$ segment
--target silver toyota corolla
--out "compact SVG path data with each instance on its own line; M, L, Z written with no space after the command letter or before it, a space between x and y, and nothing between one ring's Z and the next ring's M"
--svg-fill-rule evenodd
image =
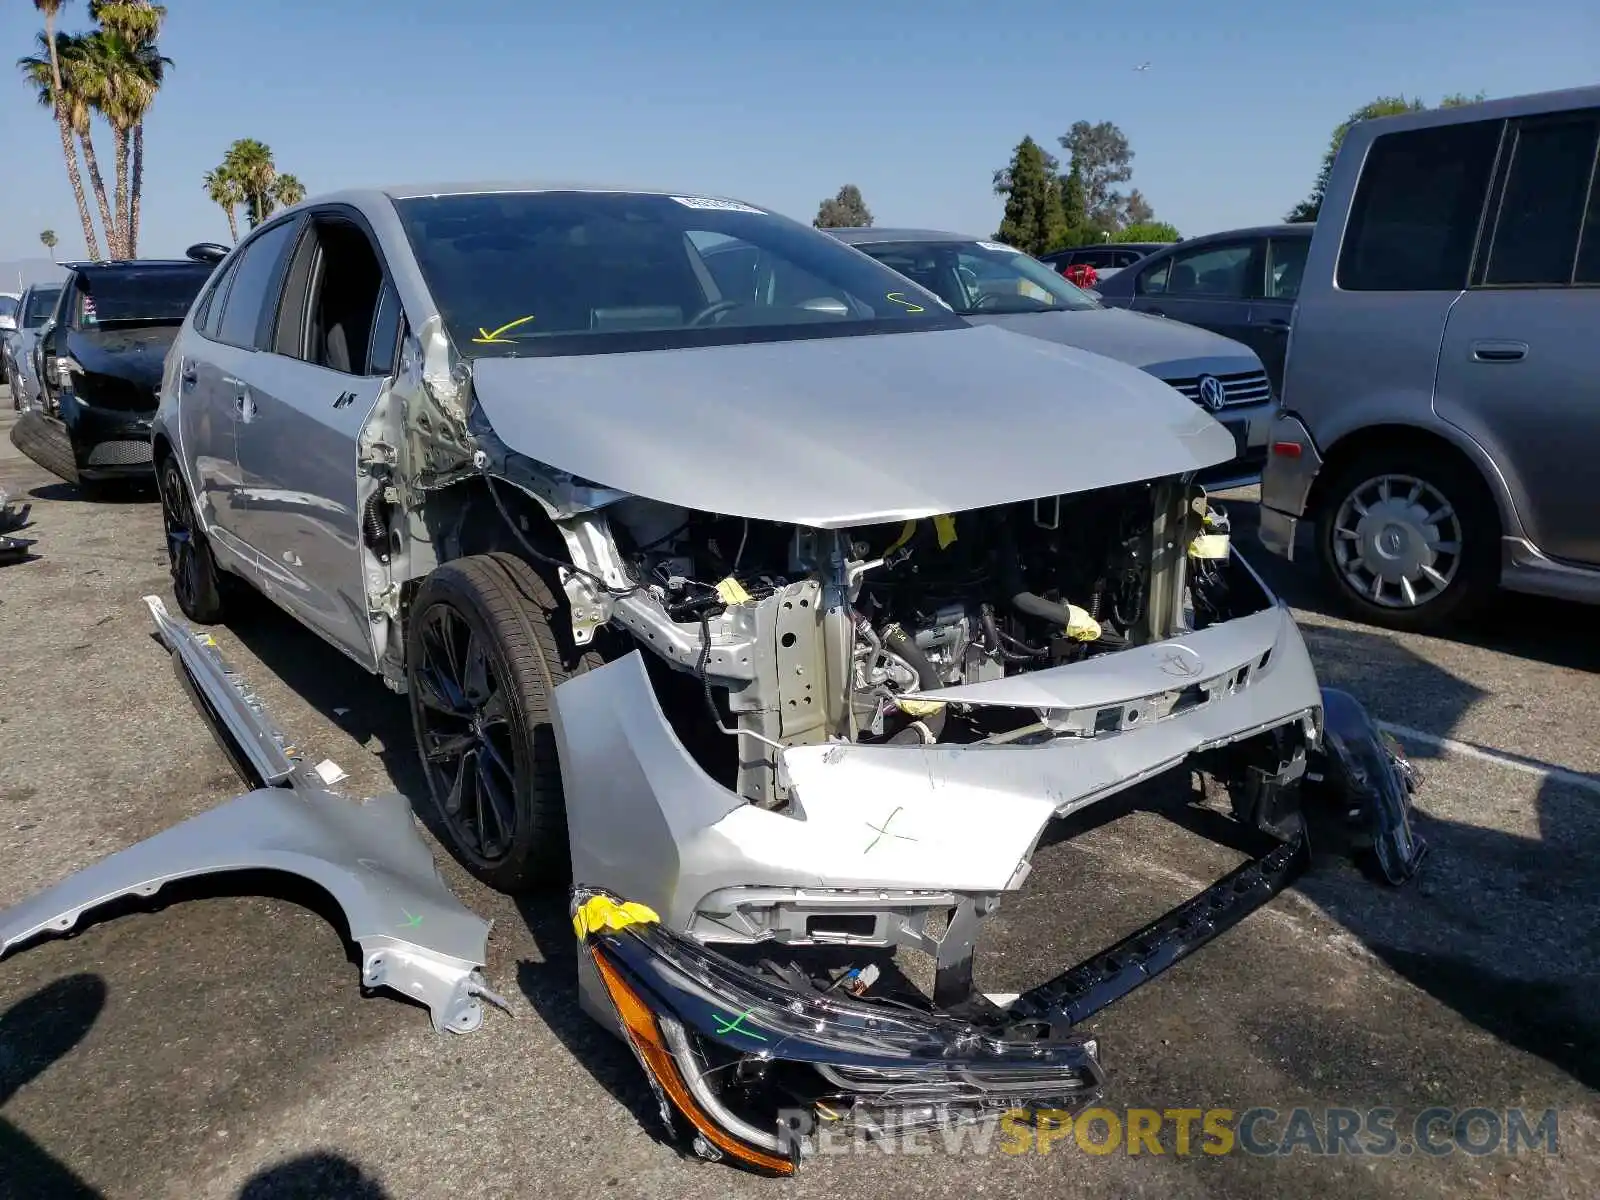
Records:
M194 304L167 358L153 442L176 598L190 621L223 621L240 586L254 588L408 698L434 807L453 851L484 881L506 890L571 881L585 1004L628 1037L664 1098L711 1154L781 1170L794 1161L752 1111L782 1106L771 1054L811 1071L831 1107L1084 1101L1100 1077L1095 1045L1065 1031L1269 901L1306 861L1305 819L1325 811L1394 883L1418 865L1403 765L1346 695L1321 691L1292 617L1228 544L1226 522L1193 478L1234 455L1234 440L1212 417L1148 372L1072 347L965 320L916 283L812 228L738 200L669 192L465 185L338 193L273 216L230 254ZM972 957L982 918L1024 883L1045 826L1154 774L1187 763L1233 787L1232 815L1262 855L1117 947L1008 1003L973 992ZM189 832L143 843L0 918L0 944L70 924L88 906L185 875L254 865L295 871L331 887L369 951L363 977L462 989L483 951L481 922L419 949L389 902L426 875L388 814L366 850L356 817L307 784L309 813L267 788ZM767 942L924 950L935 961L930 1011L876 1000L864 968L824 998L796 975L743 968L706 945ZM173 648L258 781L292 780L284 747L185 633L152 605Z

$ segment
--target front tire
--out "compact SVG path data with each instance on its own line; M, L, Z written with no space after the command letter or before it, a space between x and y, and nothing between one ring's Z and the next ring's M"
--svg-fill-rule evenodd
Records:
M411 606L407 624L407 678L415 735L431 796L455 854L476 877L497 890L510 893L563 885L570 874L563 789L550 710L553 689L570 677L599 664L597 653L578 654L572 642L565 598L524 561L506 553L466 557L440 567L425 579Z
M1317 544L1322 567L1349 612L1367 623L1403 631L1432 631L1464 622L1482 610L1493 597L1499 584L1499 520L1493 501L1481 478L1468 466L1440 452L1430 454L1413 447L1375 447L1359 454L1330 480L1317 520Z

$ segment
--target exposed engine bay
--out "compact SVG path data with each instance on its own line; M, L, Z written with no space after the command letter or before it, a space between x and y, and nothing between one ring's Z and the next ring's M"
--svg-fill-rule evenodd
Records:
M1082 661L1193 630L1225 614L1226 516L1208 507L1202 490L1175 480L1159 480L926 519L830 530L712 515L630 497L603 509L616 565L632 585L600 592L587 571L567 574L578 642L584 642L608 608L638 643L688 677L704 696L697 707L689 690L667 707L682 734L686 708L739 740L735 764L703 764L749 800L775 806L785 799L775 752L782 747L835 740L863 743L970 742L1035 723L1033 711L920 699L926 693ZM1219 556L1191 558L1197 535L1223 544ZM594 546L594 537L569 535L569 542Z

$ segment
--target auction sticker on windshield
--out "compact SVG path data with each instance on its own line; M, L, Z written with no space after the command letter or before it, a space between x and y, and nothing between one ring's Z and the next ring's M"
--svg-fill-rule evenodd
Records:
M764 210L736 201L702 197L671 196L673 200L689 208L714 211L724 211L750 213L758 215L767 215Z
M1000 243L984 241L980 241L975 244L983 249L995 252L1016 254L1021 252L1011 247Z

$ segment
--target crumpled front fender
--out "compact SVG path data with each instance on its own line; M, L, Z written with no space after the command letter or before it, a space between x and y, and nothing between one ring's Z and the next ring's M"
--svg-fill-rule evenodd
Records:
M409 802L396 793L356 802L319 789L264 788L252 791L99 861L0 914L0 954L42 933L70 931L84 912L125 896L150 896L170 881L247 869L281 871L312 882L330 894L344 912L352 939L362 947L362 981L369 987L387 986L428 1006L436 1031L470 1032L482 1023L483 967L489 925L462 906L446 888L427 849L414 830Z

